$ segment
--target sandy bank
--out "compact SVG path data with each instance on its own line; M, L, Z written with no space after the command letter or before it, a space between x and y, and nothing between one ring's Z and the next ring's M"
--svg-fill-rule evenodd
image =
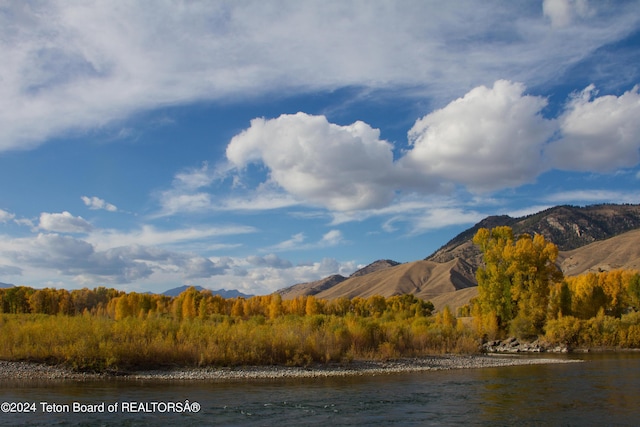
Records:
M495 367L558 363L572 363L578 361L564 358L515 356L474 355L470 356L446 355L384 361L354 361L344 365L332 364L309 367L261 366L224 368L213 367L203 368L179 368L167 370L155 370L130 372L117 375L107 373L103 374L81 373L61 367L24 362L12 362L0 361L0 379L17 379L22 380L41 379L83 380L116 378L120 380L224 380L247 379L304 378L390 374L394 373Z

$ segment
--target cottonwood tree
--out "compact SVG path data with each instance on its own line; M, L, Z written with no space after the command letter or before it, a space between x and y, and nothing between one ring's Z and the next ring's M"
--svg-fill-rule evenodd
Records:
M548 310L551 285L562 280L562 274L555 263L558 253L557 246L545 240L542 235L531 236L524 234L515 239L511 228L504 226L490 230L485 228L478 230L473 240L483 253L484 266L479 268L476 275L479 294L477 301L479 308L479 315L497 318L497 327L505 332L510 327L512 333L521 337L531 337L542 333Z

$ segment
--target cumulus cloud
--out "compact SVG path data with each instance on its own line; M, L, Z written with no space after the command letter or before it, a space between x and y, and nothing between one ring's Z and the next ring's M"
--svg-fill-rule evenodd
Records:
M232 138L227 148L227 158L232 167L227 171L239 173L249 164L256 163L266 167L268 179L256 188L253 198L223 200L218 209L254 209L300 203L323 207L333 212L334 224L375 216L392 214L395 205L406 209L417 202L406 197L412 194L452 194L460 187L474 194L513 188L535 181L540 174L552 169L603 172L609 172L638 165L640 158L640 96L637 87L619 96L597 96L593 85L569 98L563 112L556 118L546 118L541 114L547 103L547 98L526 94L525 84L498 79L491 87L479 86L441 108L417 120L408 133L409 147L398 160L393 160L393 144L379 139L379 131L360 121L347 126L330 123L325 116L312 116L307 114L283 115L275 119L253 119L250 127ZM415 224L418 229L429 229L431 224L446 224L446 212L421 205L430 214ZM450 212L450 224L465 223L477 217L476 212ZM304 235L299 234L273 248L279 250L303 245ZM270 202L258 202L260 195Z
M481 4L469 1L441 3L407 2L400 7L384 2L349 3L324 0L281 4L259 1L222 3L214 2L191 2L178 6L173 2L161 2L150 8L135 2L9 2L0 12L0 51L4 52L0 70L0 151L31 148L58 134L100 128L146 110L209 99L223 100L233 96L256 96L300 90L314 91L344 87L394 88L411 86L442 100L476 82L507 78L530 82L548 82L597 49L626 36L636 26L637 6L632 2L619 4L601 14L583 12L584 0L545 1L543 10L523 7L517 2L486 1ZM544 14L556 25L565 25L575 16L584 16L584 25L573 28L572 37L548 32Z
M95 196L90 197L86 196L82 196L81 198L84 203L89 209L94 210L106 210L110 212L117 212L117 208L114 204L109 203L102 199Z
M87 233L93 230L93 226L81 217L74 217L70 212L65 211L61 213L41 213L38 228L47 231L65 233Z
M620 96L609 95L598 97L595 85L591 85L573 97L568 103L565 111L560 118L560 126L561 138L548 146L547 152L556 168L560 169L578 171L611 172L621 168L633 167L640 162L640 97L638 85Z
M392 144L380 139L380 131L360 121L344 126L329 123L325 116L313 116L303 113L292 115L282 115L275 119L253 119L249 128L234 137L229 144L226 151L227 158L236 168L242 168L251 163L260 162L269 167L269 178L292 195L314 204L334 210L349 210L383 206L393 199L393 189L389 187L394 171Z
M501 80L495 82L492 88L481 86L474 88L462 97L418 120L408 133L412 147L403 160L404 166L422 175L461 184L472 190L493 190L506 187L513 187L532 181L543 171L542 150L545 143L554 132L553 122L542 118L541 111L547 104L545 98L523 94L525 89L523 84Z

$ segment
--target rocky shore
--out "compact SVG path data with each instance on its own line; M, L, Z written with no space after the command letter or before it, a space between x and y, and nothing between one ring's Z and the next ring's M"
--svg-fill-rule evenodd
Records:
M387 361L354 361L347 364L321 364L310 367L262 366L223 368L180 368L164 370L153 370L122 373L80 373L63 367L24 362L12 362L0 361L0 380L80 380L103 379L134 380L219 380L335 377L393 374L391 373L467 369L555 363L571 363L577 360L547 357L535 357L480 355L463 356L457 355L446 355L415 358L410 358Z
M569 353L569 348L565 345L552 345L540 340L536 340L532 342L522 342L515 338L512 337L504 340L499 340L489 341L483 344L482 350L487 353Z

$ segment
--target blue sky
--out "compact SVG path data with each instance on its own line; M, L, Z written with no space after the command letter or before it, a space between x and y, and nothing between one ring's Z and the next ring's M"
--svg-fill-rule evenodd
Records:
M520 216L559 204L634 203L640 202L640 1L553 0L512 2L482 1L363 2L325 1L224 2L41 1L7 2L0 9L0 282L67 289L101 286L141 292L158 292L185 284L260 294L338 273L346 275L382 257L405 262L424 258L457 234L490 214Z

